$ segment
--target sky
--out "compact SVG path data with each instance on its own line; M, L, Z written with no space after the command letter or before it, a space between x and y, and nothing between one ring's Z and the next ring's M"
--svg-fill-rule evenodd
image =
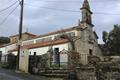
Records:
M72 27L78 25L78 20L81 19L81 13L80 9L84 0L24 0L24 13L23 32L27 31L38 35L54 31L59 30L66 28ZM99 37L98 41L100 42L98 43L103 43L102 40L102 32L105 31L110 31L113 27L114 24L120 24L120 0L88 0L90 5L91 10L93 13L92 18L92 22L94 25L94 29L98 35ZM0 36L10 36L16 34L18 34L19 23L20 13L20 8L18 0L0 0ZM11 7L7 9L5 8L9 7L10 5ZM12 4L14 6L11 6Z

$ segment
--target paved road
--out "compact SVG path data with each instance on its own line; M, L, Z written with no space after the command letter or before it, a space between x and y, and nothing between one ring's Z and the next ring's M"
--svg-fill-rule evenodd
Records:
M0 80L49 80L46 78L41 76L37 76L29 74L21 73L16 73L15 71L3 69L0 69Z

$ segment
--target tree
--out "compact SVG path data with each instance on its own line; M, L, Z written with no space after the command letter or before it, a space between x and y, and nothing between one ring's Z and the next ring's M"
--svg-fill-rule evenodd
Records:
M0 44L3 44L11 42L9 41L11 40L7 37L0 37Z
M101 48L103 52L104 57L105 56L109 54L109 51L107 47L107 41L109 33L105 31L104 30L102 34L103 36L102 35L103 42L106 44L101 45Z
M77 39L75 38L78 38L74 36L70 36L65 33L61 35L60 38L65 39L66 39L70 42L72 50L71 48L71 50L69 56L69 66L71 69L75 69L75 66L76 68L79 64L78 60L79 62L79 53L76 51L75 46L75 42Z
M108 33L104 31L103 34L103 41L105 42L105 46L107 49L110 55L120 55L120 25L114 25L113 31L112 29L109 33Z
M102 38L104 43L106 43L108 37L108 33L105 31L103 31L103 35Z

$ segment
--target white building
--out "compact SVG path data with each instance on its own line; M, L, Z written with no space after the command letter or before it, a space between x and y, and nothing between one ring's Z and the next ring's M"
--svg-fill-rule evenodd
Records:
M101 56L101 51L98 45L97 38L98 40L98 37L94 30L93 32L92 16L91 18L92 13L90 9L90 8L89 4L87 0L84 0L84 1L83 5L81 9L82 13L82 18L79 22L78 26L74 26L74 27L57 31L48 33L46 34L41 35L31 39L25 40L23 40L22 44L22 48L25 48L29 50L29 55L35 55L33 54L40 55L46 54L49 49L52 48L55 53L56 51L61 53L60 56L60 62L63 63L65 62L66 64L68 61L68 53L65 52L69 51L68 52L72 50L71 44L70 40L66 39L61 39L60 36L64 34L68 36L74 43L75 51L77 51L79 54L79 63L83 64L87 64L88 62L88 56L91 55ZM17 47L16 43L13 43L13 44L2 46L0 47L0 51L2 55L10 53L17 55ZM54 61L55 56L56 55L52 55L53 59Z

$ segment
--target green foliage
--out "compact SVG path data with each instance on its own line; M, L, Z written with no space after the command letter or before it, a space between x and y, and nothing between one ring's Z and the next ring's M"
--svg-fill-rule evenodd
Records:
M105 43L106 43L108 37L108 33L105 31L103 31L103 37L102 38Z
M9 43L10 41L11 40L7 37L0 37L0 44Z
M105 42L105 46L107 49L107 53L108 51L110 55L120 55L120 25L114 25L114 26L113 30L112 30L108 33L104 31L103 34L103 41Z
M0 68L3 68L8 69L9 65L6 63L0 62Z

